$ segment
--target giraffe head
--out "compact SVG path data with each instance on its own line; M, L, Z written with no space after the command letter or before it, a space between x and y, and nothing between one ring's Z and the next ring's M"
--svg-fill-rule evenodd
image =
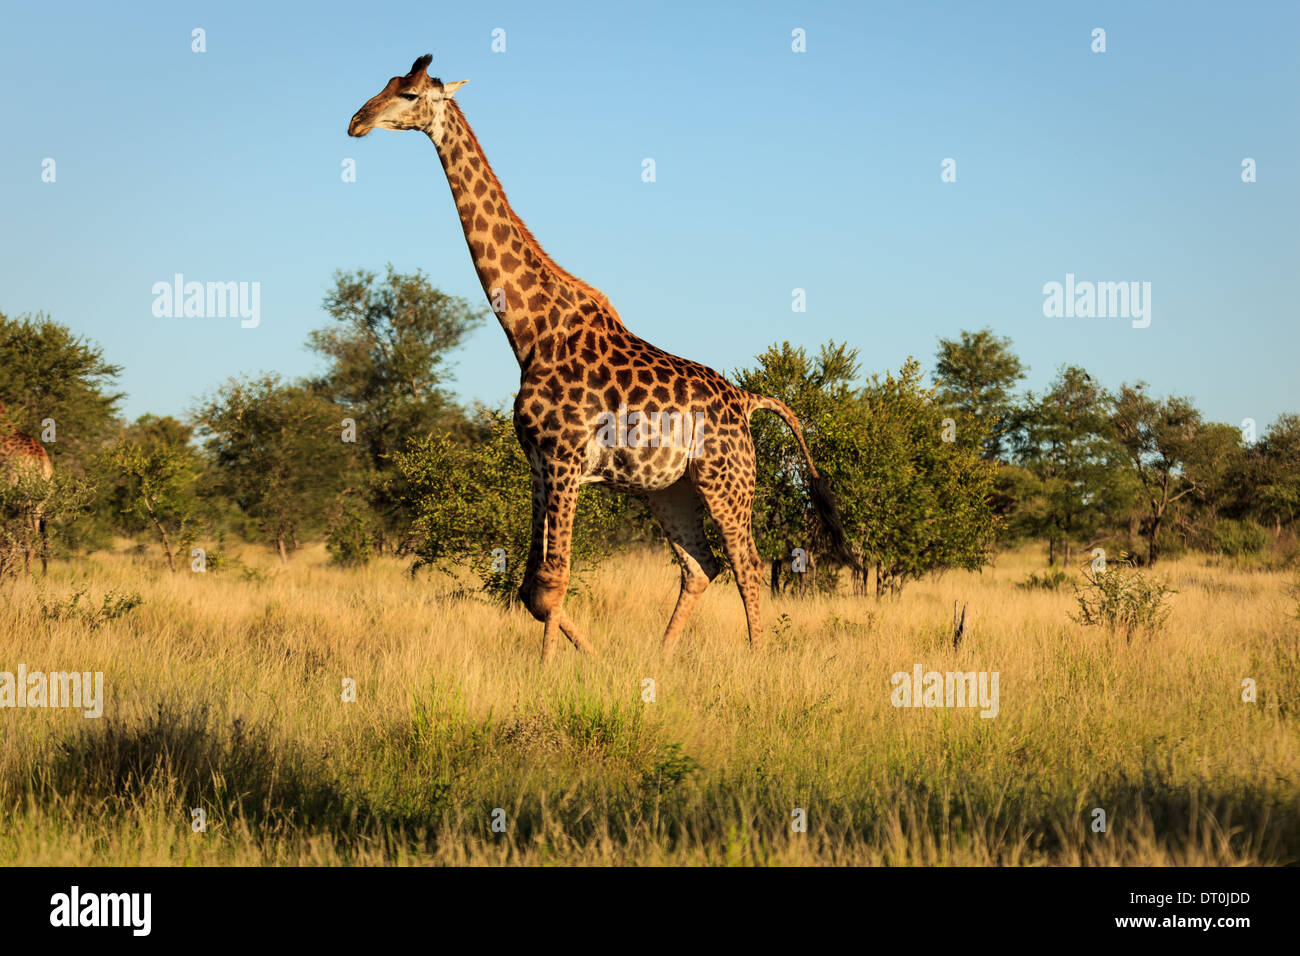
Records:
M445 84L425 72L432 59L429 53L416 60L407 75L391 78L383 89L363 105L352 117L348 130L349 136L362 137L374 129L405 130L416 129L424 131L439 145L443 134L446 103L466 81L459 81Z

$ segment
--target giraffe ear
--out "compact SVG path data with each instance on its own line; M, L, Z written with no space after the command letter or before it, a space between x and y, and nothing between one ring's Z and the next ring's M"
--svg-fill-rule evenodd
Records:
M466 84L469 80L462 80L444 84L443 89L444 96L449 98L453 96L455 92Z

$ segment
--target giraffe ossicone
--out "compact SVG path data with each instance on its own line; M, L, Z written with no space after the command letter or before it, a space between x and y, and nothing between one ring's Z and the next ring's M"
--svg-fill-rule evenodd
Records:
M562 632L581 652L592 647L564 609L574 514L580 485L600 482L620 491L646 496L682 567L681 590L662 642L670 650L685 628L690 611L721 568L706 539L703 521L706 511L718 524L744 605L751 647L762 643L759 601L761 574L751 527L756 465L748 418L757 410L775 411L790 427L807 463L809 491L839 556L854 565L828 488L813 464L797 418L782 402L738 388L712 369L661 350L628 331L606 295L562 268L548 255L514 211L481 146L453 97L466 81L447 83L426 74L432 57L425 54L404 75L394 77L352 116L348 133L359 138L376 129L421 131L431 139L444 169L475 270L522 371L514 408L515 429L532 469L532 535L519 599L544 626L543 659L552 657Z

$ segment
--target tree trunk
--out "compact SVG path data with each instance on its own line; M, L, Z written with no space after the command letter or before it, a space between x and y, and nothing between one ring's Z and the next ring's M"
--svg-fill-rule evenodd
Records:
M770 588L772 595L780 595L780 579L781 563L780 559L774 559L771 561L770 584Z
M283 565L288 563L288 555L286 549L286 541L284 536L281 532L276 539L278 552Z
M1154 566L1158 559L1159 553L1157 540L1163 519L1163 515L1153 519L1150 529L1148 539L1148 566Z
M172 549L170 545L169 538L165 530L155 517L154 522L162 541L166 555L169 571L175 573L175 567Z
M157 516L151 502L147 496L142 495L146 509L159 535L165 551L169 572L175 573L175 567L173 553L167 533Z

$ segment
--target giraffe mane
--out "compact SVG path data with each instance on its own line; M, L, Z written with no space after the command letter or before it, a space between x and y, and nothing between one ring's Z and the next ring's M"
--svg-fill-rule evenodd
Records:
M576 289L589 295L606 312L608 317L621 324L621 319L605 293L561 267L545 250L510 204L503 187L463 112L454 100L448 99L448 103L461 123L471 143L483 160L485 174L489 183L497 192L510 220L519 231L524 242L540 260L543 266L560 279Z

